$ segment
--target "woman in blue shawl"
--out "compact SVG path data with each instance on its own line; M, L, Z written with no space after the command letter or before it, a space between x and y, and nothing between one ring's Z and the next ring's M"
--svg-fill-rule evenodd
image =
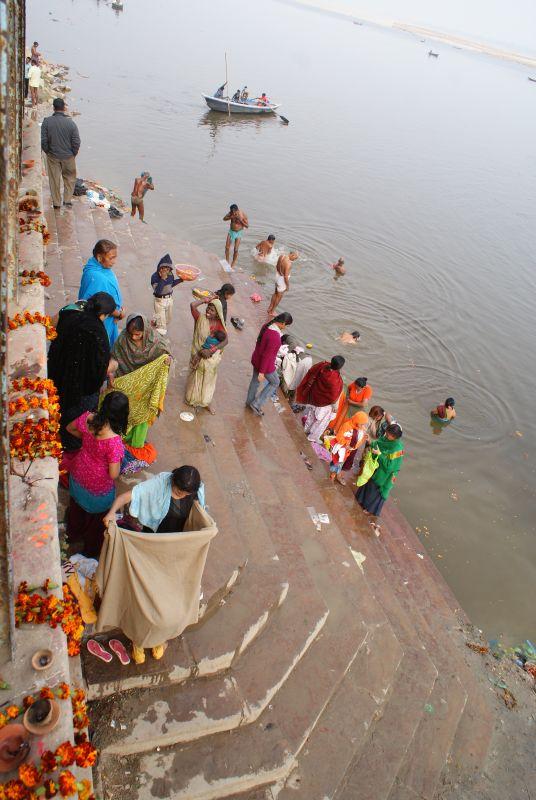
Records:
M103 239L97 242L93 250L93 257L89 259L83 269L78 299L85 300L99 292L105 292L112 296L116 304L116 308L112 315L106 318L104 324L112 348L119 335L117 320L122 319L124 315L122 305L122 298L117 277L112 269L117 257L117 245L109 240Z

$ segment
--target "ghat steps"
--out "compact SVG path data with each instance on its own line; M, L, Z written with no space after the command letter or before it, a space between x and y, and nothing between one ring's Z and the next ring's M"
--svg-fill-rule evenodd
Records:
M216 388L216 417L202 411L191 425L180 421L192 328L188 285L177 286L170 335L176 360L176 375L170 382L165 412L150 434L160 454L154 472L187 462L199 467L206 485L208 504L220 531L210 548L202 589L201 620L171 644L160 663L148 658L144 667L107 665L87 657L84 666L91 706L94 739L101 752L95 776L105 798L120 800L238 798L250 800L408 800L437 798L452 762L463 775L479 774L486 760L494 725L491 706L475 676L474 656L465 648L460 632L461 613L452 594L393 503L386 504L383 535L376 539L348 489L332 486L320 461L309 472L299 451L310 452L296 419L284 402L282 414L271 403L262 421L243 408L254 338L263 317L248 299L255 287L244 272L230 276L238 289L229 313L246 318L244 332L231 330ZM176 261L199 264L210 289L228 279L216 257L187 242L174 242L153 228L125 219L111 222L107 214L75 199L73 211L46 212L52 239L47 249L48 271L54 279L51 311L76 296L82 268L97 238L111 238L119 244L117 270L127 310L153 311L149 278L159 257L169 250ZM329 513L330 523L317 532L306 509Z

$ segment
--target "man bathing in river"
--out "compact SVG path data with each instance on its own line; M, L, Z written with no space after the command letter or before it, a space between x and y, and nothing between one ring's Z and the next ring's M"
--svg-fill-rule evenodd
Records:
M230 228L227 236L225 248L225 259L229 264L231 242L234 242L233 260L231 266L234 267L237 261L240 243L244 229L249 227L248 217L236 204L232 204L228 213L222 219L230 222Z
M267 312L269 316L273 316L275 309L279 304L284 294L289 288L289 281L292 264L299 256L299 252L293 251L288 254L284 254L279 257L276 267L276 277L275 290L272 296L269 308Z
M331 267L334 271L336 274L336 276L341 276L346 274L346 269L344 265L344 258L340 257L337 262L331 265Z
M256 249L258 256L263 259L270 255L274 246L275 238L274 234L269 234L267 239L262 241L257 244Z
M135 178L134 184L131 196L131 216L135 217L137 208L138 210L140 221L145 222L144 217L144 197L147 191L155 188L152 181L152 178L147 171L142 172L140 177Z

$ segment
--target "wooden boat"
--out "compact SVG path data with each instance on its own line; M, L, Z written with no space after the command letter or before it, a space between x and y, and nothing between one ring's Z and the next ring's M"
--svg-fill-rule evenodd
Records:
M536 77L530 77L529 75L528 79L529 81L534 82L536 83Z
M257 105L257 100L251 99L244 103L234 101L203 94L203 97L211 110L225 113L242 114L270 114L274 113L276 109L280 107L280 104L270 103L267 105Z

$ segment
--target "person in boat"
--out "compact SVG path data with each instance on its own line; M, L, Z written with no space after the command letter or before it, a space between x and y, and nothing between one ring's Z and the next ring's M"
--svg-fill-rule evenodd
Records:
M456 417L455 404L454 398L450 397L445 400L444 404L438 405L431 413L436 420L443 422L448 422Z
M261 96L257 101L257 105L261 106L265 106L269 105L269 101L267 97L266 93L263 92Z
M311 367L297 388L296 402L307 406L304 422L304 429L309 441L319 441L336 412L336 405L343 390L343 382L340 372L345 362L344 356L334 356L330 362L323 361Z
M298 251L293 251L288 254L282 254L278 259L276 267L276 275L275 290L268 309L268 316L272 316L276 308L280 303L284 293L289 290L289 282L292 264L299 256Z
M240 102L245 103L247 103L249 98L248 87L246 86L245 85L241 92L240 97Z
M222 219L230 222L230 226L226 241L225 250L225 259L229 264L230 251L231 243L234 243L233 260L231 266L234 267L237 261L240 244L244 229L249 227L248 216L235 204L231 204L229 212Z
M239 101L240 103L240 95L241 97L240 89L238 89L232 97L232 102L238 103Z
M355 496L358 503L366 514L379 517L385 502L388 497L402 465L404 454L404 445L402 439L402 429L397 423L393 423L385 429L385 434L372 444L371 449L372 454L378 458L378 465L369 480L358 488ZM374 522L375 531L379 536L379 526Z
M265 259L271 253L274 246L275 238L274 234L269 234L267 239L262 241L257 244L256 249L259 258Z
M216 98L223 98L223 94L225 87L227 84L225 83L222 85L215 91L214 96Z

